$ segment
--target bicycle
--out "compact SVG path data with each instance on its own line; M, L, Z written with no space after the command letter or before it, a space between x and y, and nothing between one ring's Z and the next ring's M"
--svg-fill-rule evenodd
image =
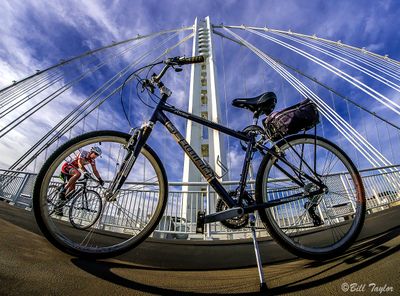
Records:
M91 227L96 223L100 216L102 208L102 201L100 195L95 190L87 189L87 184L89 180L98 181L89 174L85 174L83 178L76 182L77 189L66 196L64 200L59 198L61 189L65 186L66 181L64 178L62 185L50 185L48 189L47 203L49 208L48 216L59 217L60 220L64 215L64 209L68 207L68 217L69 221L74 228L83 230Z
M348 248L355 240L361 230L365 214L365 192L359 173L349 157L337 146L328 140L316 135L306 134L286 135L276 142L271 141L264 129L258 125L259 115L269 116L274 107L268 96L233 100L237 107L246 108L254 113L254 123L240 132L177 108L167 103L172 93L160 80L171 67L178 73L183 65L204 62L204 56L188 58L178 57L144 66L151 68L164 62L164 66L158 75L154 74L148 79L138 79L140 85L151 94L159 89L160 95L149 121L129 134L115 131L98 131L87 133L70 140L55 151L45 163L39 173L34 187L33 202L34 213L38 224L45 237L60 250L78 256L96 258L116 256L133 248L145 240L154 231L162 216L167 204L168 184L165 169L158 156L147 143L155 124L160 123L165 127L188 156L219 197L217 211L208 215L200 211L197 220L197 232L204 232L204 224L220 221L227 227L236 229L246 227L249 221L253 228L256 210L267 231L283 247L298 256L316 260L322 260L336 256ZM102 194L103 208L101 220L88 230L71 232L59 225L49 214L49 207L47 199L51 178L68 155L95 143L110 154L108 160L115 169L115 173L108 187ZM235 191L229 192L224 188L212 168L202 160L166 115L167 112L239 139L246 150L239 185ZM263 157L257 173L254 197L246 189L250 163L256 151ZM343 171L346 175L343 185L338 187ZM346 214L338 214L339 210Z

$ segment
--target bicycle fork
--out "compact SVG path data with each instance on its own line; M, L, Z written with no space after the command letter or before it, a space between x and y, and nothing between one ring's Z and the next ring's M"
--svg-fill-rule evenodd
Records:
M120 189L126 180L139 155L141 150L145 144L150 135L154 125L153 121L145 124L140 128L135 130L128 142L125 148L129 151L128 152L118 172L115 176L109 187L105 192L105 197L107 201L115 201Z

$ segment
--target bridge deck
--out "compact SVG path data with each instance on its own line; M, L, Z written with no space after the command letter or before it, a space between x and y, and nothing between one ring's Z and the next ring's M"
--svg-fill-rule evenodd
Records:
M0 203L0 295L104 295L108 294L125 295L147 295L156 294L160 295L243 294L252 294L258 292L258 280L257 269L253 267L234 269L200 271L170 270L148 267L153 264L148 258L147 266L131 260L135 256L134 252L115 259L92 262L74 258L55 249L40 235L36 227L31 213ZM367 221L366 229L371 233L375 231L374 235L360 241L341 257L321 264L307 260L300 259L276 263L270 263L264 266L268 284L274 294L295 293L301 295L337 295L342 293L341 286L344 282L366 284L365 291L371 291L370 283L374 283L378 286L392 287L394 291L391 296L400 292L399 275L400 256L398 251L400 247L400 226L390 227L390 223L398 224L399 208L395 208L370 217ZM181 251L193 246L186 244L170 244L168 256L173 256L173 260L179 265L180 259L188 255ZM158 259L167 247L157 242L146 242L143 248L148 247L153 243L152 250L158 245ZM212 260L207 260L202 251L190 255L196 263L198 255L212 267ZM211 247L198 245L200 250ZM231 250L224 246L227 256ZM250 252L239 257L250 256ZM227 261L227 268L231 264ZM248 261L254 260L251 256Z

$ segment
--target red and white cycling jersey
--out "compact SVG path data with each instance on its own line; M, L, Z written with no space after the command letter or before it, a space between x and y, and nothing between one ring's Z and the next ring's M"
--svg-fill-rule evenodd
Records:
M76 156L74 160L69 162L65 162L62 167L61 172L68 175L71 175L71 170L74 169L79 169L79 165L78 163L79 159L82 165L92 164L90 165L95 165L95 160L90 158L89 156L91 152L87 151L83 150L85 151L82 151Z

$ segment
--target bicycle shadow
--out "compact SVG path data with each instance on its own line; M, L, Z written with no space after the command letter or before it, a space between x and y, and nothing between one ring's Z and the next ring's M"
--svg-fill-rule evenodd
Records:
M361 270L399 251L400 246L390 247L383 245L400 234L400 227L396 227L370 240L365 241L353 247L344 254L336 258L324 261L295 260L301 262L296 268L299 275L299 279L290 281L288 283L269 288L267 294L277 295L289 293L311 288L321 286L339 279ZM152 272L157 271L161 274L180 273L176 276L181 276L185 271L170 271L140 266L123 262L101 261L103 260L93 261L76 258L72 258L71 261L75 266L97 277L120 286L133 290L163 295L210 295L209 293L189 292L179 288L185 285L188 290L192 286L190 282L182 283L184 280L175 288L164 288L157 285L148 284L141 280L140 282L118 274L114 271L118 270L127 272L144 271ZM240 288L243 288L243 282L254 283L254 279L248 274L233 282ZM229 291L229 295L259 295L259 292L237 293ZM284 273L275 272L274 281L285 278L287 275ZM281 264L271 265L263 268L275 269L279 269ZM271 280L268 271L266 277L267 285ZM225 270L227 280L230 276L229 271ZM227 293L214 292L215 295L222 295ZM251 276L257 277L256 273L253 272ZM221 283L221 274L217 274ZM302 271L307 271L304 276L302 276ZM201 277L196 280L201 281Z

